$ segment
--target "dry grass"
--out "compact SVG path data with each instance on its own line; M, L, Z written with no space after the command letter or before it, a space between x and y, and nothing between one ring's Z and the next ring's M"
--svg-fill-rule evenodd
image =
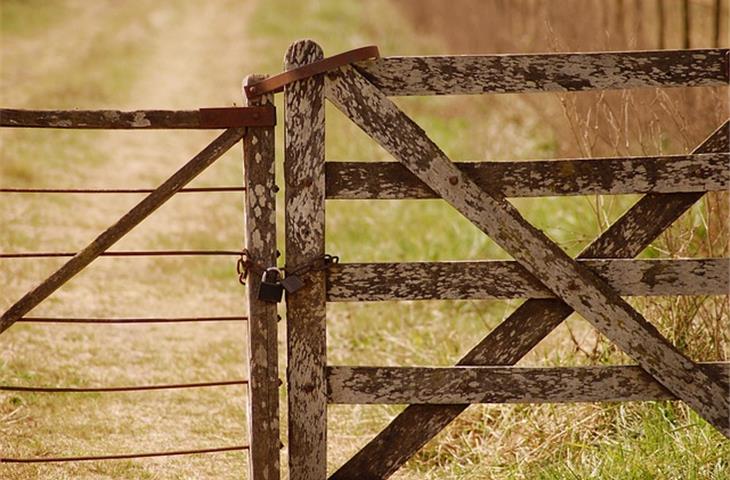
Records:
M278 72L286 45L300 37L316 38L327 54L374 42L386 54L412 54L624 48L649 46L652 27L644 22L645 40L629 40L618 31L635 32L637 20L628 9L621 29L602 1L576 1L556 9L548 2L459 2L367 2L269 0L256 5L234 1L165 3L137 0L123 3L66 1L52 7L3 0L1 104L16 107L189 108L240 103L239 80L250 72ZM681 405L664 402L653 404L513 406L473 406L402 469L396 478L728 478L730 448L711 427ZM558 156L686 152L728 115L722 90L694 93L679 91L566 96L546 95L397 99L400 104L452 158L460 160L554 158ZM81 395L0 395L0 450L7 455L81 454L245 443L245 399L239 386L222 389L178 392ZM0 383L59 385L102 385L243 377L245 325L119 326L118 327L16 325L1 338ZM213 138L211 134L2 131L0 135L0 183L19 186L153 186ZM410 365L451 365L519 303L461 301L331 305L328 311L328 355L331 364ZM230 260L122 260L102 259L51 298L36 313L79 315L216 315L242 313L242 295ZM507 258L506 253L440 201L329 202L326 250L349 262ZM11 197L1 208L0 250L76 249L83 245L136 200L129 197L32 197ZM121 242L118 248L238 248L242 239L240 198L234 194L178 196ZM19 478L233 478L246 471L245 453L167 459L32 467L0 466L0 477ZM724 298L646 299L635 303L677 343L697 359L728 358L728 307ZM635 196L595 198L554 198L514 202L528 219L574 255L636 200ZM643 254L650 257L727 256L727 195L712 195ZM613 363L627 360L579 318L571 317L522 361L525 366ZM330 409L330 471L340 465L402 409L397 406L336 406ZM328 108L327 158L382 161L390 158L332 108ZM54 261L0 263L0 307L6 306L61 263ZM240 182L240 152L235 149L195 181L199 186ZM8 22L15 8L27 14L34 7L40 14Z

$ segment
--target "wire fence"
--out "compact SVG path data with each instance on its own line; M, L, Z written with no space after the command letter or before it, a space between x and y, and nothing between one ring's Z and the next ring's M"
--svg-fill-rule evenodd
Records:
M221 316L199 317L118 317L88 317L84 318L74 317L31 317L20 318L17 322L30 323L58 323L81 324L140 324L163 323L182 323L205 322L236 322L247 321L249 317L243 316Z
M275 121L273 109L260 107L248 109L202 109L198 111L163 111L117 112L87 111L25 111L4 109L0 110L0 127L61 128L100 128L123 129L138 128L140 115L147 120L146 125L150 128L230 128L251 125L272 125ZM203 388L217 388L249 385L247 378L215 381L119 386L50 386L0 385L0 392L55 394L132 392ZM248 322L248 316L143 317L21 316L17 322L47 324L98 324L102 325L131 324L215 322ZM0 463L16 464L118 460L230 452L248 450L250 445L234 445L230 446L165 451L79 456L14 457L0 456ZM49 188L27 187L21 188L1 186L0 194L56 194L65 195L88 194L154 194L160 189L144 188ZM223 250L148 250L104 251L97 256L112 257L188 257L192 256L215 257L241 256L241 249ZM38 251L34 252L0 252L0 259L12 260L75 257L79 252L63 251ZM212 193L245 192L245 186L209 186L180 188L172 193Z
M37 463L70 462L95 461L130 459L171 456L187 455L211 453L219 453L245 450L249 450L249 445L238 445L238 446L207 448L158 452L148 452L125 454L90 456L60 457L34 457L22 458L0 457L0 463Z

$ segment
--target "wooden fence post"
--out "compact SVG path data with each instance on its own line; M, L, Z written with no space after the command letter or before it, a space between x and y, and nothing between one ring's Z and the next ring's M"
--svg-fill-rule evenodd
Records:
M287 324L288 350L287 371L288 389L289 471L291 480L312 480L325 479L327 466L326 458L327 400L325 371L326 367L326 337L325 272L319 271L301 275L306 287L287 297ZM320 75L287 85L285 89L285 198L286 266L295 268L324 255L325 201L324 112L324 78ZM286 55L286 70L323 59L322 49L313 41L303 40L291 45Z
M249 458L249 478L254 480L279 479L279 458L280 452L278 396L279 381L278 376L277 305L260 301L257 296L261 280L259 272L250 272L247 283L248 335L248 369L249 379L248 388ZM246 221L245 242L250 257L254 262L268 266L276 266L276 204L274 127L249 127L244 137L244 149L245 216ZM267 94L248 101L249 106L273 105L273 94ZM262 80L261 76L251 75L244 80L245 85Z

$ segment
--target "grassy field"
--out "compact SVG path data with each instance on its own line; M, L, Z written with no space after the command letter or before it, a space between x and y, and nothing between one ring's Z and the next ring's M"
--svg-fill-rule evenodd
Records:
M436 29L423 32L406 2L268 1L86 2L75 0L53 2L0 0L0 105L21 108L187 108L241 104L240 81L246 74L279 72L288 43L305 36L317 40L328 54L374 42L386 56L464 51ZM660 402L599 405L473 406L395 475L399 479L474 478L730 478L730 446L715 430L680 403ZM79 455L226 445L246 443L245 395L239 386L216 389L121 394L0 394L0 451L7 456ZM99 386L231 379L244 376L245 324L122 326L17 325L0 338L0 384ZM204 146L215 134L202 132L84 132L0 130L0 184L6 186L155 186ZM100 259L42 305L33 314L93 316L237 315L243 312L243 291L236 281L233 258L187 259ZM453 301L331 305L328 309L328 354L331 365L450 365L512 311L520 302ZM586 134L585 106L554 95L412 98L397 101L453 159L464 160L550 158L575 152ZM442 201L329 201L326 250L347 262L509 258L504 252ZM78 250L138 200L137 196L12 196L0 201L0 251ZM237 194L178 195L114 247L120 249L239 249L242 237L241 197ZM2 478L240 478L247 468L245 452L134 461L30 466L0 465ZM699 361L728 358L728 307L723 298L632 300L664 333ZM638 198L634 196L556 198L514 201L524 215L574 255ZM713 196L698 206L642 255L649 257L727 255L726 196ZM576 365L629 362L578 316L573 316L524 359L520 365ZM330 409L330 470L336 469L403 407L337 406ZM334 109L327 107L327 159L370 161L391 158ZM63 263L56 260L0 262L0 307L5 307ZM194 182L195 186L240 184L241 154L237 146ZM664 153L682 153L710 132L685 128L684 141L660 143ZM696 101L712 103L711 121L728 115L722 92L712 90ZM643 110L651 104L645 98L615 97L610 101L637 102ZM648 148L632 138L625 148L633 152ZM673 96L654 105L667 106L683 100ZM277 138L282 139L281 110Z

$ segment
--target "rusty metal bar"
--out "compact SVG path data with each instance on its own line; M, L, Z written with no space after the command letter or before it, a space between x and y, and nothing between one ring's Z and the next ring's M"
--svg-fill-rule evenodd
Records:
M141 250L137 251L119 251L103 252L98 256L107 257L144 257L167 256L240 256L242 252L234 250ZM65 257L74 257L78 252L12 252L10 253L0 253L0 259L48 258Z
M155 189L139 188L67 188L63 189L59 188L0 188L0 193L22 193L45 194L131 194L152 193ZM246 187L234 186L226 187L205 187L183 188L178 193L241 192L246 191Z
M23 317L16 322L31 323L62 323L85 324L139 324L162 323L179 323L202 322L229 322L248 321L248 317L244 316L213 316L211 317L168 317L164 318L144 317L111 318L105 317L88 317L84 318L70 317Z
M203 382L180 384L167 384L153 385L131 386L107 387L44 387L24 386L0 385L0 391L29 392L56 393L78 393L121 392L160 390L196 388L200 388L248 384L248 380L230 380L232 381Z
M17 458L0 458L0 463L38 463L61 462L97 461L106 460L114 460L155 457L168 456L187 455L207 453L219 453L223 452L249 450L249 445L239 445L237 446L210 448L204 449L184 450L161 452L152 452L127 454L96 456L58 457Z

